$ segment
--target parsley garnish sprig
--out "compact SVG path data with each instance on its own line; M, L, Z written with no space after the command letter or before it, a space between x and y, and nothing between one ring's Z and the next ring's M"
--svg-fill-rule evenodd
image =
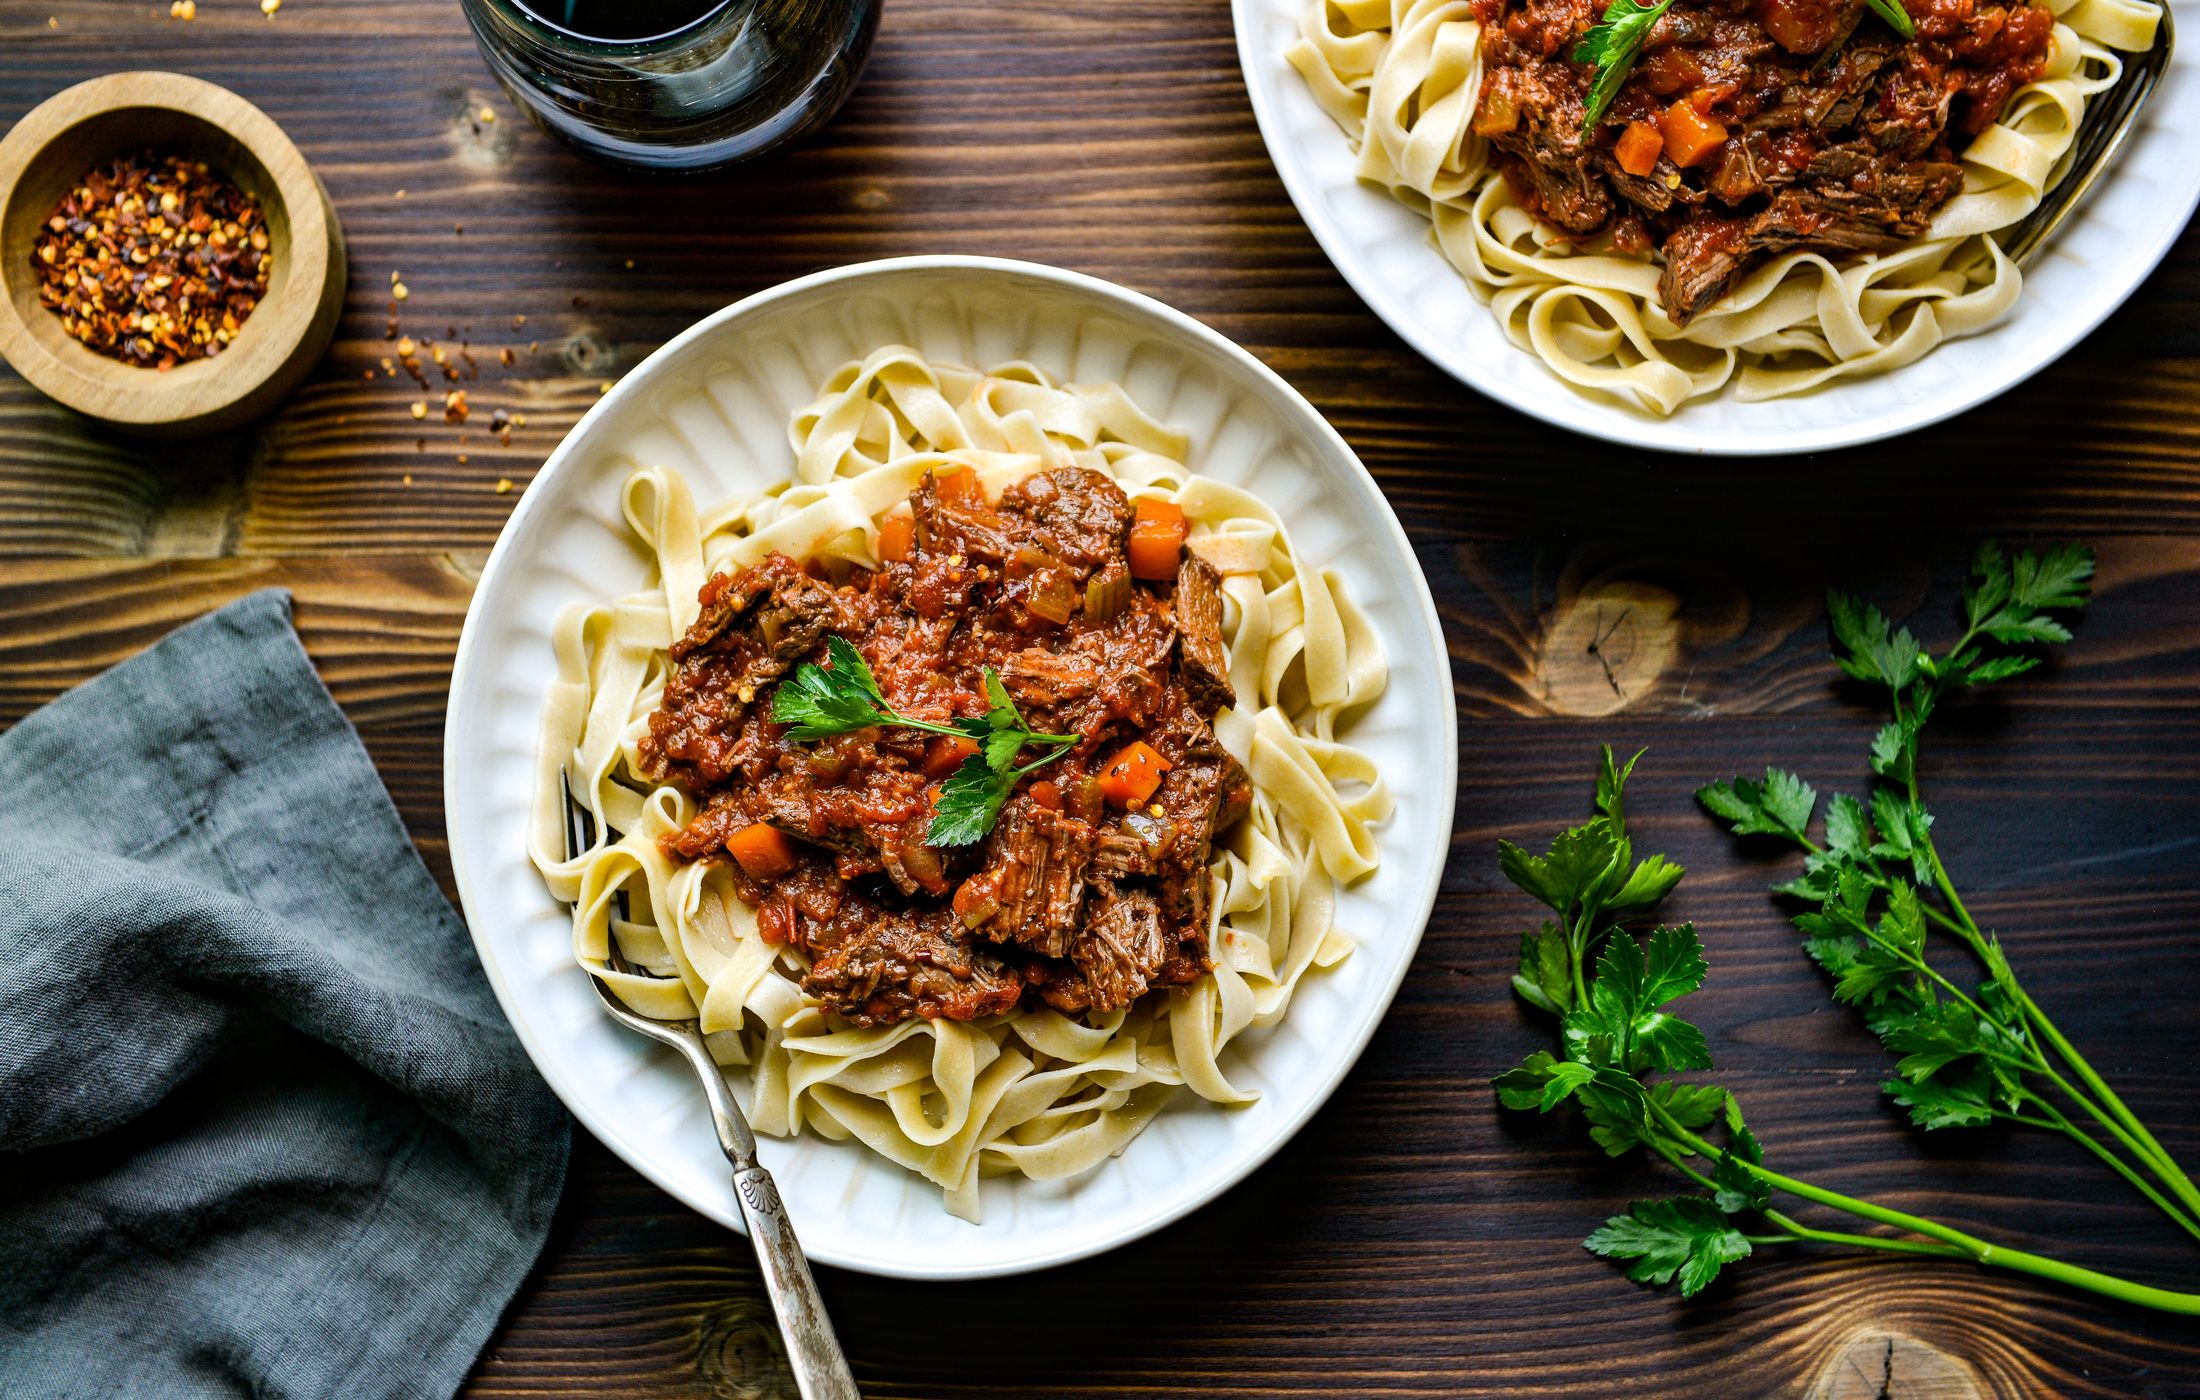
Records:
M895 726L973 741L979 746L942 782L926 841L935 848L974 844L987 835L1019 779L1059 757L1078 741L1078 735L1036 733L1028 727L992 667L982 671L989 707L985 715L958 717L944 724L903 715L889 707L874 675L858 648L837 634L827 639L827 665L805 663L772 695L772 721L790 726L786 736L799 744L875 726ZM1026 747L1047 750L1041 757L1021 764L1017 761Z
M1581 132L1585 138L1594 129L1616 99L1656 23L1672 5L1674 0L1658 0L1646 5L1634 0L1613 0L1598 23L1585 32L1572 51L1572 59L1593 69L1591 88L1585 99Z
M1642 1150L1662 1160L1698 1188L1695 1193L1636 1202L1585 1238L1587 1250L1626 1263L1628 1278L1653 1287L1678 1281L1684 1298L1698 1294L1727 1267L1772 1246L1815 1243L1977 1263L2040 1277L2134 1304L2178 1313L2200 1314L2200 1295L2150 1287L1998 1244L1921 1216L1834 1191L1772 1169L1734 1094L1717 1086L1649 1076L1712 1068L1706 1036L1671 1008L1704 981L1708 969L1693 925L1657 926L1640 938L1634 931L1682 879L1682 869L1656 854L1636 861L1626 828L1624 787L1641 755L1620 766L1605 748L1597 786L1595 819L1562 833L1543 856L1501 842L1500 865L1510 879L1553 911L1557 918L1524 935L1515 989L1527 1003L1559 1016L1559 1053L1538 1051L1494 1081L1500 1100L1509 1110L1550 1112L1572 1102L1588 1120L1591 1138L1615 1159ZM1807 820L1792 785L1782 781L1766 806L1767 783L1753 785L1752 808L1774 833L1797 829ZM1806 1224L1773 1203L1782 1196L1901 1231L1900 1235L1853 1233ZM1912 1051L1919 1081L1936 1077L1922 1065L1947 1047L1922 1039ZM1891 941L1909 946L1912 910L1890 910Z

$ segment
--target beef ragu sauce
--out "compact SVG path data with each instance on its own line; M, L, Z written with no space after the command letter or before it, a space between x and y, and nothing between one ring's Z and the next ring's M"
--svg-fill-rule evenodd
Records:
M968 472L927 479L911 499L911 519L881 529L882 569L832 572L779 555L703 586L699 620L671 649L675 667L638 750L646 777L677 782L701 803L695 820L663 844L674 859L723 861L768 940L792 945L813 960L804 988L850 1022L884 1026L916 1016L965 1020L1011 1011L1028 996L1069 1014L1125 1008L1150 988L1188 983L1208 970L1209 856L1214 835L1244 814L1252 792L1245 772L1217 743L1209 721L1230 698L1214 571L1171 543L1161 560L1125 548L1134 512L1119 486L1103 475L1071 467L1025 477L989 504ZM969 750L958 740L882 725L798 745L770 717L771 690L804 661L824 663L828 636L857 645L894 712L935 722L987 713L983 669L993 667L1034 732L1079 735L1061 757L1022 780L981 844L944 850L925 844L938 790ZM1136 740L1168 766L1135 806L1106 770ZM761 860L741 859L760 824L790 838Z
M1905 42L1859 0L1680 0L1659 19L1613 105L1585 140L1580 130L1593 73L1570 54L1601 13L1601 0L1474 0L1485 76L1471 125L1492 144L1498 167L1525 208L1570 236L1630 253L1662 248L1661 300L1671 320L1683 326L1719 299L1747 270L1777 254L1809 250L1830 256L1889 251L1920 237L1963 182L1955 154L1998 118L2012 92L2043 73L2052 39L2053 17L2043 5L1982 0L1904 0L1918 36Z

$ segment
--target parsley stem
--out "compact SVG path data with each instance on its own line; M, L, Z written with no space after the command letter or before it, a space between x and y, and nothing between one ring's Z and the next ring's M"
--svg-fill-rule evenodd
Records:
M2200 1229L2190 1217L2165 1198L2144 1178L2104 1145L2079 1128L2049 1102L2034 1095L2032 1099L2047 1117L2035 1118L2019 1113L1996 1111L1998 1116L2039 1128L2059 1131L2093 1154L2121 1176L2188 1234L2200 1241Z
M1980 1265L2029 1274L2132 1304L2183 1315L2200 1316L2200 1294L2161 1289L1986 1241L1938 1222L1837 1193L1773 1171L1758 1164L1735 1157L1735 1164L1769 1186L1842 1212L1910 1232L1949 1247L1946 1257L1966 1257ZM1714 1161L1721 1155L1718 1149L1652 1106L1675 1139L1698 1155ZM1872 1237L1854 1236L1845 1241L1882 1249L1895 1241L1874 1241Z
M1966 1253L1955 1246L1927 1240L1911 1240L1824 1230L1806 1226L1781 1212L1766 1209L1762 1214L1786 1233L1786 1237L1766 1238L1765 1243L1783 1243L1803 1241L1843 1245L1940 1258L1969 1258Z

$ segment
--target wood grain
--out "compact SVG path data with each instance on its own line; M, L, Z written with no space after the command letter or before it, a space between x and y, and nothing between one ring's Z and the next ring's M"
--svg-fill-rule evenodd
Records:
M1663 1179L1604 1159L1577 1129L1497 1113L1486 1081L1542 1041L1506 986L1526 902L1496 876L1494 842L1536 839L1584 813L1594 744L1649 745L1634 799L1640 836L1692 868L1673 911L1698 923L1715 970L1695 1012L1778 1160L1815 1179L2155 1283L2194 1287L2200 1256L2158 1229L2151 1208L2074 1149L2031 1136L1911 1134L1875 1092L1886 1057L1807 965L1765 889L1779 863L1721 837L1688 801L1696 783L1780 762L1826 788L1859 787L1875 710L1827 666L1818 596L1833 581L1943 629L1972 540L2084 537L2103 551L2099 601L2049 673L1937 720L1927 778L1950 861L2043 1000L2176 1153L2200 1160L2200 939L2200 241L2193 233L2104 329L2027 386L1953 423L1871 450L1784 461L1689 462L1589 443L1522 418L1450 383L1392 338L1330 270L1283 195L1253 128L1223 3L1099 0L1078 7L893 0L866 80L838 122L801 150L718 180L656 184L586 166L520 122L482 69L455 7L437 0L291 0L269 21L247 0L203 0L193 24L123 0L0 6L0 121L99 71L157 64L231 85L285 126L329 185L355 268L337 341L313 380L266 424L174 451L112 438L0 378L0 725L211 606L259 586L293 590L301 634L442 879L441 705L472 577L532 471L600 389L702 313L794 274L853 259L925 251L990 252L1058 262L1160 295L1244 343L1310 396L1370 464L1400 515L1438 599L1457 690L1462 773L1451 868L1417 962L1360 1066L1318 1118L1247 1184L1163 1235L1037 1278L928 1288L827 1271L821 1281L867 1394L883 1397L1367 1396L2200 1396L2200 1329L1968 1267L1772 1250L1692 1305L1632 1288L1577 1243L1602 1217ZM556 1232L468 1388L473 1395L790 1395L746 1245L670 1201L583 1135ZM473 377L422 388L389 371L392 272L409 285L399 331L474 355ZM473 407L463 428L409 410L462 385ZM507 446L485 429L494 408L523 416Z

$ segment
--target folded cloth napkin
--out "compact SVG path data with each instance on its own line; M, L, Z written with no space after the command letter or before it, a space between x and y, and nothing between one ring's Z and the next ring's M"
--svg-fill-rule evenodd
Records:
M287 595L263 591L188 626L0 734L0 1396L449 1396L457 1387L541 1248L565 1174L569 1121L530 1066L490 993L461 924L421 863L358 738L323 688L290 627Z

